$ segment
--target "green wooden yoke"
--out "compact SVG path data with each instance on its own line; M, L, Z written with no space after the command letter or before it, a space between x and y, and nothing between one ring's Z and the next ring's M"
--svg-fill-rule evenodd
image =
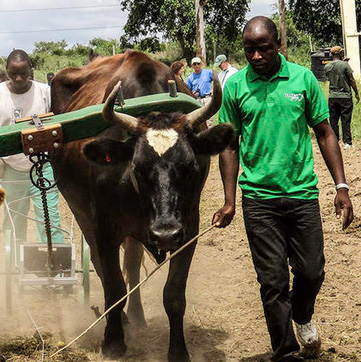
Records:
M76 140L94 136L113 125L103 120L102 111L104 104L100 104L91 106L75 111L49 117L42 119L44 126L60 123L63 135L62 143L64 144ZM178 93L177 97L172 97L167 93L152 95L135 98L126 99L123 107L116 106L114 111L125 113L137 117L141 115L152 111L188 113L196 109L201 107L201 104L193 98L183 93ZM12 125L0 127L0 157L2 157L23 152L23 147L21 139L21 132L34 129L34 125L29 122L22 122Z

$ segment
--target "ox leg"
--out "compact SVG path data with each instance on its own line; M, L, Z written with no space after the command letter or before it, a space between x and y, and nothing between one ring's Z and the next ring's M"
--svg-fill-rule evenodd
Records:
M141 243L135 239L131 237L127 237L123 244L124 250L124 254L123 271L126 279L129 285L130 290L134 288L138 284L140 280L140 269L143 256L143 247ZM127 311L127 315L130 321L130 323L140 328L142 327L146 327L146 323L144 315L143 307L142 307L140 290L139 287L136 291L129 296L129 302Z
M123 297L126 293L126 286L120 269L119 250L119 244L112 242L111 243L112 237L107 237L107 233L102 230L104 232L99 234L103 236L98 238L98 253L102 271L102 281L103 285L106 310ZM126 351L126 346L124 340L124 332L122 322L122 312L126 301L123 301L106 316L106 324L102 349L103 354L110 358L114 358L115 359L123 355Z
M195 244L192 244L181 253L171 260L169 272L163 295L164 306L169 319L170 329L170 339L168 355L169 362L189 362L190 358L185 343L183 327L183 320L186 304L185 296L186 282L188 277L189 269L195 248Z

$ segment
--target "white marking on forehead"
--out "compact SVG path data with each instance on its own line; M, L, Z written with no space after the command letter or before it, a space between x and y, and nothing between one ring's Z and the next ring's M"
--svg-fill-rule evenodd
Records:
M174 146L178 139L178 134L175 130L171 128L172 129L165 129L161 130L149 129L146 134L146 136L148 143L155 151L160 157L172 147Z

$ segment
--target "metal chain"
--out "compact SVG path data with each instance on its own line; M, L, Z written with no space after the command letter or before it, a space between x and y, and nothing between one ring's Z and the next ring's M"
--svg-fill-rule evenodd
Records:
M33 164L30 170L30 177L32 184L40 190L43 208L44 218L44 222L45 230L47 238L47 248L48 252L47 257L47 263L46 267L48 271L48 276L52 278L54 271L54 257L52 249L52 243L51 226L48 206L47 197L47 191L56 185L56 180L52 181L44 177L43 172L44 164L45 166L48 162L52 167L52 163L47 154L43 153L38 154L30 156L30 160ZM34 179L34 172L36 176L36 179Z
M47 154L42 152L37 154L31 155L29 158L33 164L30 170L30 179L34 186L41 190L48 190L52 188L57 184L57 180L53 180L53 181L48 179L43 176L43 169L45 164L49 163L51 167L53 167L53 163ZM36 178L33 178L35 174Z

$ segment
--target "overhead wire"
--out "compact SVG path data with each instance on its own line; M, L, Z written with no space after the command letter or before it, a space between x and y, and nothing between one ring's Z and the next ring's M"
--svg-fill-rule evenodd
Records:
M115 5L107 4L102 5L92 5L82 6L64 7L44 8L24 9L20 9L0 10L0 14L3 13L29 12L34 11L48 11L61 10L86 9L99 8L118 7L119 9L119 4ZM93 27L70 28L48 29L21 30L13 31L0 31L0 34L14 34L29 33L46 32L69 31L92 30L96 30L114 28L122 28L122 26L114 25L115 26Z
M80 6L68 7L63 7L45 8L25 9L16 9L4 10L0 10L0 13L21 12L38 11L44 11L63 10L83 9L89 8L93 8L110 7L119 7L119 3L118 5L105 4L105 5Z
M90 27L78 28L74 28L62 29L64 28L58 29L44 29L32 30L14 31L4 32L0 31L0 34L12 34L25 33L44 32L64 31L71 31L86 30L99 29L118 28L122 28L122 26L107 26L105 27Z
M72 11L83 10L83 11L95 9L99 12L103 10L114 11L116 10L109 10L112 8L117 8L121 11L119 0L112 0L113 4L102 4L71 6L66 6L33 8L21 9L1 9L0 5L0 15L9 16L16 16L17 13L25 15L28 11L29 15L32 13L38 12L40 13L45 11L48 12L64 11L68 10ZM6 29L2 31L0 26L0 36L7 36L19 34L36 33L46 33L50 32L55 33L93 30L98 31L109 29L121 29L124 27L121 25L109 25L105 26L90 26L75 28L65 28L47 29L43 29L39 28L22 30L18 27L16 30Z

